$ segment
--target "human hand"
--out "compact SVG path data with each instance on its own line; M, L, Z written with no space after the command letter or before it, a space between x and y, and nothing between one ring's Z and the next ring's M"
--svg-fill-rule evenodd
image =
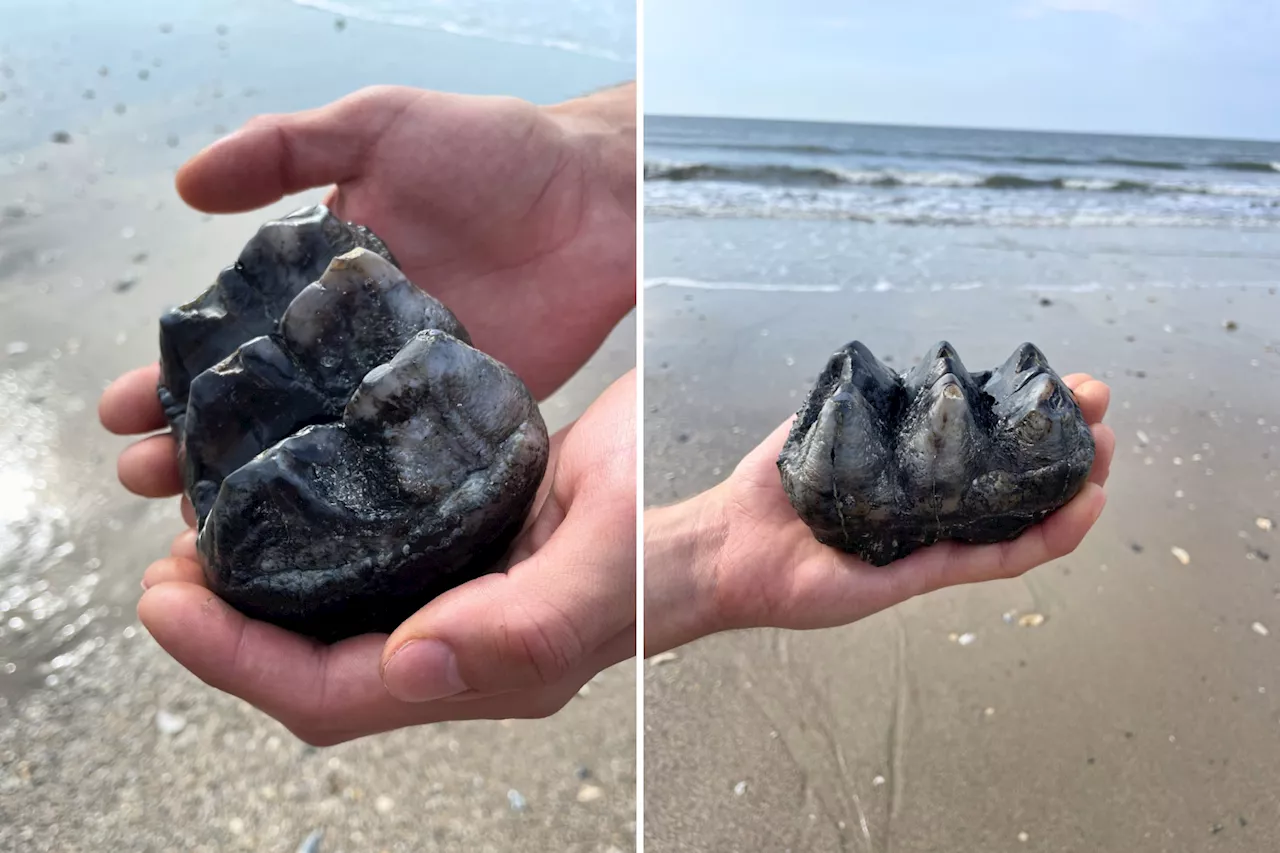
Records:
M292 114L262 116L196 155L177 175L178 191L193 208L218 213L250 210L311 187L335 184L326 201L338 216L369 226L391 247L408 278L445 303L465 324L476 346L511 367L541 400L572 376L635 302L635 86L622 86L548 108L513 99L454 95L403 87L371 87L319 109ZM159 373L155 364L122 375L103 395L99 414L108 431L127 435L158 431L166 422L155 396ZM120 454L119 477L128 490L147 497L177 495L181 489L173 437L161 434L141 440Z
M788 501L779 477L776 460L790 428L790 419L743 459L725 482L685 503L646 512L646 614L645 655L650 655L717 631L748 627L821 628L850 623L929 591L960 584L1013 577L1074 551L1097 519L1105 503L1105 485L1115 447L1114 433L1102 421L1111 397L1108 386L1082 373L1065 377L1096 439L1096 456L1088 481L1071 502L1011 541L985 545L940 542L884 567L871 566L854 556L819 543Z
M238 613L207 589L191 529L175 539L171 555L147 568L138 614L149 632L169 654L207 684L245 700L276 719L309 744L330 745L397 728L446 720L545 717L560 709L598 672L635 654L635 380L634 371L613 384L578 421L553 436L547 475L527 525L514 543L505 573L477 578L431 601L390 635L364 635L328 646Z
M364 89L319 109L290 114L260 116L193 157L177 174L177 191L193 208L214 214L252 210L306 189L334 185L325 202L337 216L370 227L389 247L409 279L448 306L468 330L476 347L512 368L541 400L576 372L635 302L635 91L630 84L546 108L513 98L456 95L405 87L381 86Z

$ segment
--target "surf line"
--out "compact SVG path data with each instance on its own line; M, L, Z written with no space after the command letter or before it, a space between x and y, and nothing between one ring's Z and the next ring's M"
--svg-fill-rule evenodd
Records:
M841 293L843 289L839 284L777 284L767 283L706 281L677 277L656 277L645 279L644 288L667 287L719 291L739 291L781 293Z

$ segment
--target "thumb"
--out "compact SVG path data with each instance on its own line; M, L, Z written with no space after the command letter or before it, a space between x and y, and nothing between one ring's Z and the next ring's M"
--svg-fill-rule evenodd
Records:
M411 88L372 86L323 107L295 113L257 116L236 132L212 144L189 160L179 171L175 182L181 198L197 210L213 213L230 213L256 209L303 190L348 181L359 175L372 146L415 96Z
M618 489L619 473L629 464L634 473L634 456L621 455L595 468L573 495L551 493L524 538L536 544L533 554L510 567L506 574L488 575L469 582L428 603L390 636L383 650L382 671L386 689L401 701L424 702L461 694L492 694L557 683L578 664L624 632L632 641L618 646L617 661L634 653L636 543L635 538L636 499L634 487ZM555 530L537 547L547 528Z
M633 510L629 519L602 524L569 516L543 548L505 573L478 578L430 602L393 633L384 647L382 668L384 685L395 698L409 702L425 702L465 693L491 694L556 683L605 643L634 625L635 600Z

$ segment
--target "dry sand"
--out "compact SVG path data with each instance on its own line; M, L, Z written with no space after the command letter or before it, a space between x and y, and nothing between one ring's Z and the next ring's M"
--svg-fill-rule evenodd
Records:
M1270 234L1149 236L1123 229L1092 236L1064 232L901 229L825 224L821 227L884 261L857 267L836 292L756 292L655 285L646 291L646 504L668 504L719 481L744 453L796 409L830 351L856 336L903 369L938 339L949 339L975 370L995 365L1023 340L1035 341L1062 372L1089 371L1113 384L1110 422L1119 437L1107 511L1078 552L1014 580L937 592L845 628L804 633L761 630L719 635L677 650L675 659L645 667L646 850L650 853L756 851L1118 851L1266 851L1280 849L1280 809L1275 794L1280 747L1280 531L1260 529L1257 518L1280 520L1280 304L1274 266L1280 239ZM685 221L647 224L648 276L705 278L718 262L722 281L777 282L757 249L790 227L746 222L700 224L696 240ZM802 260L830 247L803 235L778 253ZM897 257L903 270L929 252L931 276L879 275ZM955 289L982 269L1007 286ZM1187 287L1156 286L1162 263ZM1177 546L1190 554L1186 566L1170 552ZM1137 251L1141 240L1166 248Z
M548 721L447 724L396 733L326 750L307 749L274 721L198 682L157 648L133 617L141 571L167 548L181 524L175 501L146 501L126 494L115 480L114 458L125 442L103 433L96 420L96 398L111 377L156 358L156 320L163 308L196 295L267 216L316 200L310 195L249 216L210 219L184 208L171 190L172 170L194 151L254 113L318 105L368 82L401 82L483 92L521 81L521 95L551 100L625 75L587 58L355 23L338 32L329 16L278 3L127 4L24 3L0 28L0 374L0 851L294 851L313 830L325 832L316 853L429 850L631 851L635 828L635 696L633 663L601 673L563 712ZM634 361L634 321L626 320L587 367L544 407L551 427L562 426ZM540 75L519 73L536 58Z

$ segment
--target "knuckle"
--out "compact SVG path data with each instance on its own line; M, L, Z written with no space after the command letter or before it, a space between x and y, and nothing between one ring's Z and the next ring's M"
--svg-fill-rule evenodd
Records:
M508 620L506 655L533 668L536 672L538 680L545 684L552 684L563 678L581 657L584 651L582 639L571 619L555 607L543 607L534 612L526 607L521 607L514 619Z

